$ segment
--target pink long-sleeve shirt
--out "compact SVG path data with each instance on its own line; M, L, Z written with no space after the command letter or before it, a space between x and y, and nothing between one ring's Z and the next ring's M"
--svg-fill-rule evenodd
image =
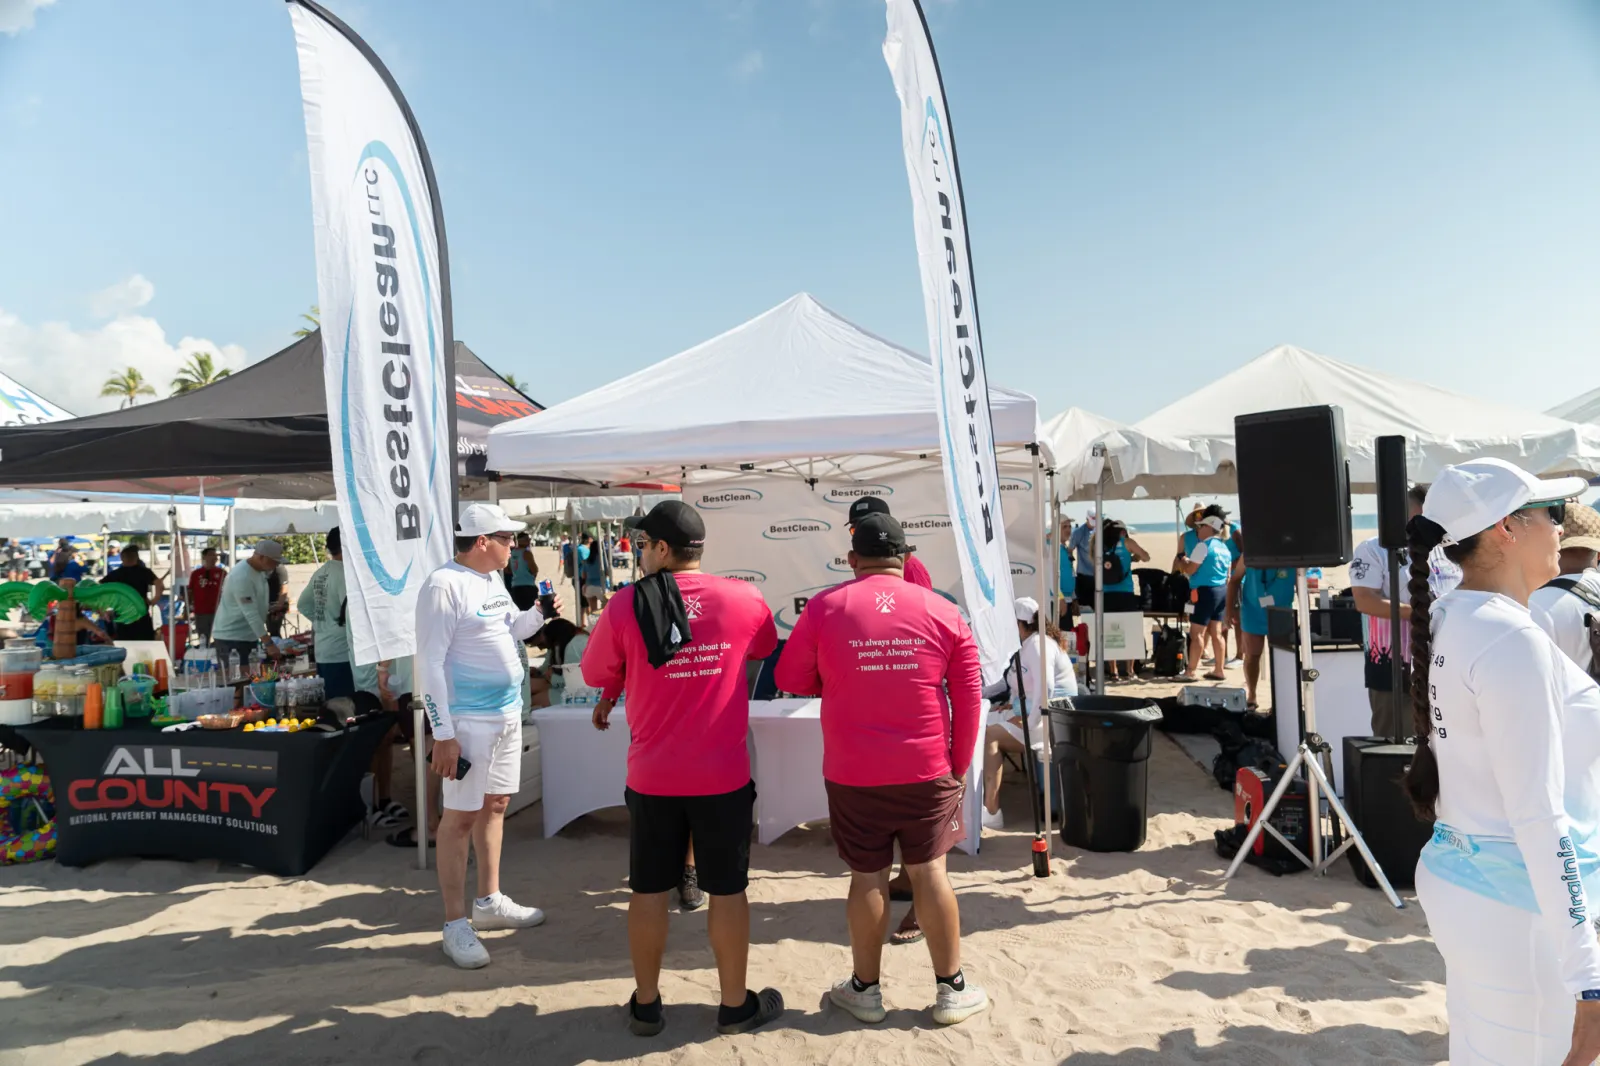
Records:
M582 670L585 682L610 694L626 688L626 714L630 735L627 786L646 795L717 795L741 789L752 779L747 746L749 707L745 661L767 658L777 646L774 618L757 590L743 582L690 571L675 575L690 624L692 640L661 668L652 668L633 608L633 587L622 589L605 607L583 653Z
M875 575L848 582L811 598L790 635L776 669L775 682L781 691L822 696L823 774L828 781L851 786L910 784L947 776L964 777L971 765L981 721L981 676L975 640L955 605L933 592L892 575Z

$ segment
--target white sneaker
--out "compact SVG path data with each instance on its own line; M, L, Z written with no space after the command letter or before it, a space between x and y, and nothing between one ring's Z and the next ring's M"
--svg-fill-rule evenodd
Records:
M940 1025L954 1025L987 1009L990 1003L985 990L968 981L962 990L958 991L943 983L938 984L936 1001L932 1014L933 1020Z
M991 814L986 808L982 808L982 828L999 831L1004 829L1005 825L1003 810L997 810Z
M1227 668L1233 668L1243 666L1243 659L1239 657L1235 657L1227 660L1225 664Z
M475 929L482 931L523 928L538 926L544 922L546 914L537 908L518 905L502 893L496 893L486 906L478 900L474 900L472 911L472 924Z
M490 961L489 953L479 940L476 933L470 924L463 922L447 924L443 929L443 951L456 966L465 969L477 969L488 965Z
M832 986L828 995L831 1002L852 1015L859 1021L870 1024L881 1022L886 1016L880 985L874 984L864 991L856 991L852 977L848 977Z

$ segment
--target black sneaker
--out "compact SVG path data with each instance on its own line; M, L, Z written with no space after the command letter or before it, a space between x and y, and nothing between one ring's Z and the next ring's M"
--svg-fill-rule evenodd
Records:
M681 911L690 912L697 910L705 905L706 899L704 892L699 888L696 868L690 865L685 867L684 873L679 888Z

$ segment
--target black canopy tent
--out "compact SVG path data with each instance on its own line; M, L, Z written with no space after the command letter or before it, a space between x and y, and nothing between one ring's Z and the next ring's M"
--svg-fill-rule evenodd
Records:
M208 386L183 395L107 413L42 425L0 428L0 485L49 487L101 491L288 499L325 499L334 497L320 330L302 338L280 352ZM460 341L455 341L457 465L463 496L487 496L485 459L488 430L492 425L544 410L506 382ZM499 489L500 495L537 494L549 489L551 482L509 479Z

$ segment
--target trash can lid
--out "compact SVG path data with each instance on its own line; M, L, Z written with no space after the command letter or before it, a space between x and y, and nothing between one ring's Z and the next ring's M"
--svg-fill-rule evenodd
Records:
M1077 697L1061 698L1051 701L1046 705L1051 717L1086 724L1097 721L1112 725L1152 724L1161 721L1163 716L1159 706L1147 699L1134 697L1083 695Z

